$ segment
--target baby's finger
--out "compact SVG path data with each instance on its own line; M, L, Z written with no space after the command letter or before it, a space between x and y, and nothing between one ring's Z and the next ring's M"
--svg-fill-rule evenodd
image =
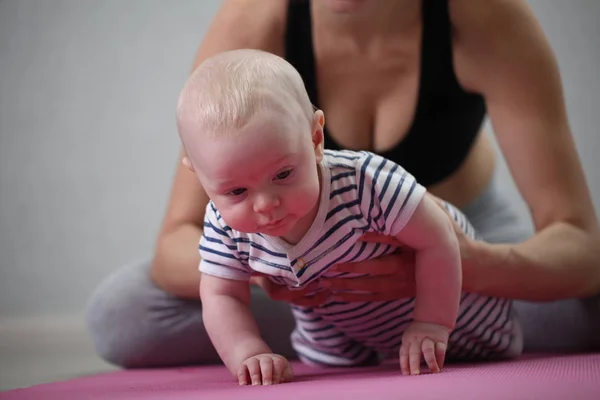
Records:
M269 357L262 357L259 362L262 379L262 385L271 385L273 382L273 360Z
M291 369L291 365L288 364L284 371L283 375L282 376L281 383L292 382L294 377L292 367Z
M288 364L288 363L285 359L278 357L274 359L273 360L273 383L276 384L280 383L285 382L284 377L285 370Z
M443 368L445 361L445 357L447 349L447 344L442 342L436 342L435 345L435 354L440 370Z
M431 372L435 373L440 372L440 369L437 361L434 347L436 347L434 343L431 339L427 338L422 341L421 348L425 361Z
M411 340L409 343L409 363L410 371L411 375L420 375L420 366L422 358L421 357L421 348L419 340Z
M247 368L250 376L252 386L253 385L261 385L262 382L261 375L259 360L256 358L251 358L245 362Z
M238 381L239 385L248 385L250 381L247 366L243 363L238 370Z
M401 373L404 375L409 375L410 373L409 358L408 348L408 344L402 344L400 348L399 358L400 360Z

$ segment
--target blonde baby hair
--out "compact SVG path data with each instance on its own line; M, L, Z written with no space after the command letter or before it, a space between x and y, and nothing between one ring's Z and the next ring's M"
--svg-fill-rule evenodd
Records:
M302 78L295 68L284 59L274 54L258 50L244 49L219 53L207 59L196 68L186 82L179 96L177 108L177 127L184 146L199 135L217 136L238 131L252 120L262 110L267 109L282 112L288 116L299 116L306 119L307 129L311 126L314 109L306 92Z

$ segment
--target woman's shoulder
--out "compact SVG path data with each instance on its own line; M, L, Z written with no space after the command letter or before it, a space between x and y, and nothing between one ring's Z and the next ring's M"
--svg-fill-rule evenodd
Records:
M448 0L448 6L450 18L454 29L460 31L464 29L471 29L478 28L489 32L502 31L509 25L516 22L523 23L528 23L532 22L532 11L525 0L488 0L484 1L472 0Z
M489 81L490 73L517 68L534 68L536 64L524 62L526 54L536 54L547 52L549 48L546 38L535 15L525 0L449 0L448 5L452 28L454 61L457 78L466 89L481 93Z
M275 0L225 0L215 15L204 40L204 48L216 47L221 51L240 48L255 48L279 54L283 51L284 34L288 7L287 1Z

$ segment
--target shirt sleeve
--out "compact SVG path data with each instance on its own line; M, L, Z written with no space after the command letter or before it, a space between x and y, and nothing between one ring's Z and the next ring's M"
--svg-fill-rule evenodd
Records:
M371 230L385 235L396 236L404 227L409 220L422 199L426 191L425 187L419 184L414 177L399 165L378 155L368 152L362 152L363 156L357 161L357 186L362 212Z
M212 202L209 202L206 209L203 233L199 245L199 250L201 258L199 268L200 272L226 279L241 280L249 280L251 276L251 271L247 263L241 258L237 243L234 237L232 229L225 223Z

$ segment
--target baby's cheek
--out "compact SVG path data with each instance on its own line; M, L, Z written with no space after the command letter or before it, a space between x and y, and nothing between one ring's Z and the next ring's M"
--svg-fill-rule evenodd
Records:
M319 188L318 181L314 182L307 180L303 186L298 190L298 194L294 198L296 209L302 209L306 212L310 211L315 204L319 201Z
M255 229L255 225L250 212L246 212L241 208L227 209L220 211L224 221L228 225L233 229L242 232L250 232Z

